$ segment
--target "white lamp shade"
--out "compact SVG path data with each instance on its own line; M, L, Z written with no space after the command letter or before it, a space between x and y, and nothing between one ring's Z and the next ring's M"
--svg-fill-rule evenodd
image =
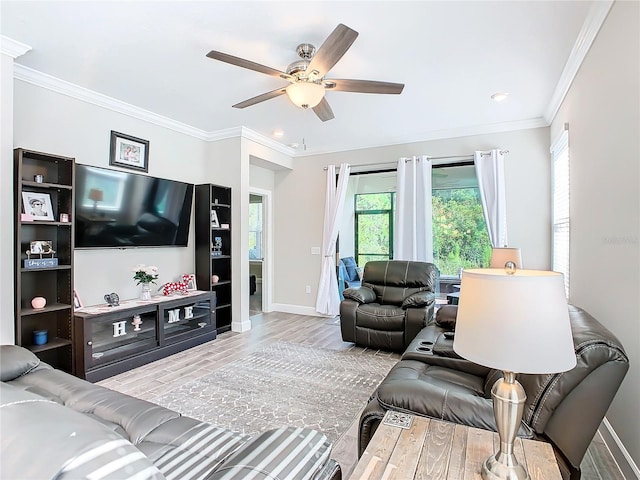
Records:
M521 269L523 268L522 261L521 252L520 248L497 247L492 249L492 253L490 263L490 268L504 268L505 264L510 261L514 262L517 268Z
M293 83L286 87L286 92L292 102L299 107L304 108L312 108L318 105L324 96L325 90L323 86L312 82L296 82L298 83Z
M556 272L518 269L514 274L508 274L502 269L472 269L463 270L453 349L457 354L475 363L504 371L536 374L564 372L576 366L576 360L562 274Z

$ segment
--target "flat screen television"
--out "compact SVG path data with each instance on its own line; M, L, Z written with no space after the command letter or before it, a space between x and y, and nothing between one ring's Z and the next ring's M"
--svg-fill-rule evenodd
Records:
M84 165L76 163L75 200L75 248L121 248L136 247L187 246L194 186L187 183L138 174Z

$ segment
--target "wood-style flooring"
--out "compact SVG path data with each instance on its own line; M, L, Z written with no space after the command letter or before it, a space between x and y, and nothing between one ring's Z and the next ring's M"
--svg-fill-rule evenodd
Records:
M360 352L364 355L382 355L399 359L399 355L387 352L360 348L342 341L338 320L274 312L259 314L252 317L252 330L243 333L227 332L218 336L216 340L99 382L103 386L140 398L154 402L155 398L185 383L201 377L273 342L281 341L294 342L334 350L352 350ZM582 480L625 480L599 432L592 442L582 464ZM357 461L357 435L358 419L354 418L352 425L334 445L333 458L340 463L343 471L343 478L347 480Z

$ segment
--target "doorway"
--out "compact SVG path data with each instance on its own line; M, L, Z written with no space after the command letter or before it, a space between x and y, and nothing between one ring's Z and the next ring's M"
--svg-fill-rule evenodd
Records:
M250 187L249 198L248 230L249 238L248 244L249 248L248 254L249 260L249 313L250 317L261 313L270 311L271 300L270 263L272 257L271 253L271 232L270 223L271 217L270 213L271 195L270 191Z

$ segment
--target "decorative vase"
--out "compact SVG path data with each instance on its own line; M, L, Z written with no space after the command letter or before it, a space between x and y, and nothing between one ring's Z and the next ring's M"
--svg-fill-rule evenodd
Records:
M45 307L46 303L46 299L43 297L34 297L31 301L32 307L35 309L41 309Z
M141 283L141 287L140 298L142 300L151 300L151 291L150 284L148 283Z
M48 330L44 329L42 330L37 330L33 332L33 341L34 345L45 345L48 341Z

